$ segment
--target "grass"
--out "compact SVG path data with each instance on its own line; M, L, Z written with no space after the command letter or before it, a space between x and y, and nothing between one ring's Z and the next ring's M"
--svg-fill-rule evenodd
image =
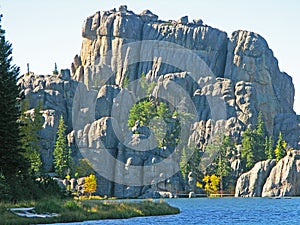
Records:
M44 224L51 223L74 222L78 222L90 220L113 219L121 219L142 216L153 216L175 214L179 214L179 209L171 206L164 202L163 201L157 202L150 200L146 200L139 202L118 202L90 201L70 200L48 199L36 202L24 202L16 204L8 203L0 203L0 225L11 225L34 224L42 223ZM28 218L20 217L7 210L9 208L14 208L17 207L34 207L38 213L58 213L62 216L49 218Z

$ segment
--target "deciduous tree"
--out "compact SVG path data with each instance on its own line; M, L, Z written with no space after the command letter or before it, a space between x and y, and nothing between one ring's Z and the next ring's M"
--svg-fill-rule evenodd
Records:
M84 190L85 193L89 193L89 197L91 197L92 193L96 192L97 186L97 180L95 175L93 174L88 175L90 176L85 177Z
M205 182L204 190L209 194L214 193L216 193L218 191L220 180L220 178L214 174L210 175L212 176L207 175L203 178L203 182Z

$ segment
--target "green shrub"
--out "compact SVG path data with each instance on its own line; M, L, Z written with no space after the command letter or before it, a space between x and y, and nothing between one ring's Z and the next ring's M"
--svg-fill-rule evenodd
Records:
M79 202L73 200L69 200L65 202L64 207L65 207L70 210L79 210L80 208L80 206Z
M43 213L47 212L48 213L60 213L63 209L63 202L61 200L53 198L47 198L40 201L38 201L35 206L37 212Z

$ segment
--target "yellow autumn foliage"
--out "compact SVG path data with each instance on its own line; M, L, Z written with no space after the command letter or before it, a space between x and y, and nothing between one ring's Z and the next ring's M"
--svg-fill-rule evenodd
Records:
M95 175L93 174L88 175L90 176L85 177L84 190L85 193L89 193L89 197L91 197L92 193L96 192L97 186L97 180Z
M220 177L219 177L214 174L210 175L212 176L207 175L203 178L203 182L205 182L204 189L208 194L215 193L217 192L219 187L220 181Z

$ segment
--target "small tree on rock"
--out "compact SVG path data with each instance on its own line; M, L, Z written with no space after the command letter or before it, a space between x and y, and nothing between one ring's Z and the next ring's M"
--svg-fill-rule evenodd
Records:
M286 150L287 144L283 139L282 134L280 131L276 147L274 153L275 151L276 162L277 162L286 155Z
M270 137L266 137L265 140L265 152L267 159L274 159L275 157L273 146L274 143L273 138L271 135Z
M57 68L57 64L55 62L54 70L53 71L53 75L58 75L59 73Z

